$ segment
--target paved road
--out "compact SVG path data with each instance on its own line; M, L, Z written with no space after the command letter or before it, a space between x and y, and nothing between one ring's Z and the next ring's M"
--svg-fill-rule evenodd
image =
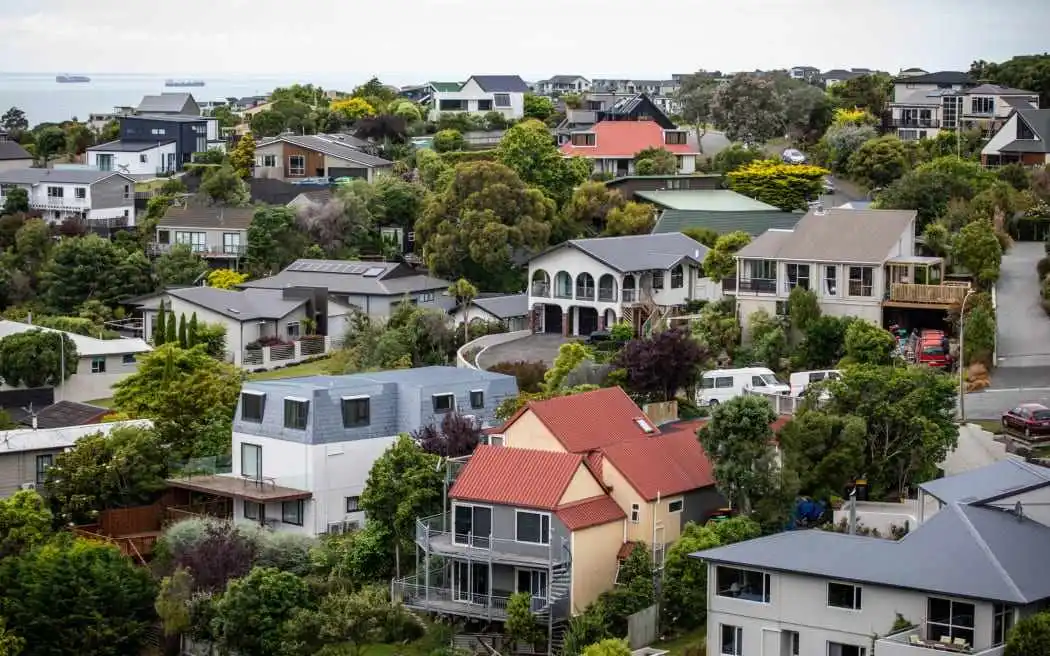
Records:
M542 361L549 367L557 356L559 347L570 339L558 335L536 334L510 342L493 346L487 349L480 355L478 363L482 368L486 369L500 362L533 361Z
M1001 371L1009 369L1032 369L1034 378L1030 379L1011 378L1006 386L1026 386L1022 383L1050 385L1050 320L1040 306L1039 282L1036 272L1036 264L1044 255L1044 245L1038 242L1017 242L1003 257L1000 280L997 285L998 322L998 365Z

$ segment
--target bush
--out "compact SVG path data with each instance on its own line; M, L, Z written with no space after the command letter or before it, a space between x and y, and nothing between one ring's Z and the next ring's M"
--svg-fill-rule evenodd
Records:
M462 162L487 161L497 161L497 151L493 149L485 150L467 151L459 150L441 153L441 157L448 165L453 166Z
M435 134L432 144L435 151L441 153L463 150L466 143L462 134L459 130L453 129L444 129Z
M496 363L489 371L516 376L519 392L536 393L541 391L547 368L546 364L540 361L529 362L525 361L505 362Z
M1044 280L1049 273L1050 275L1050 256L1042 258L1038 261L1036 269L1037 269L1037 274L1040 280ZM1050 242L1047 243L1050 245Z

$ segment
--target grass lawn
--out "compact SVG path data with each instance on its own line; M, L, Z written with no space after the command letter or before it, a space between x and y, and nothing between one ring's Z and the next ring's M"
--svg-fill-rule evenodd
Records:
M997 420L982 419L972 420L967 420L967 423L975 424L979 426L984 430L996 435L1002 434L1003 432L1001 421Z
M103 398L101 399L92 400L85 402L89 405L92 405L105 408L112 408L113 402L113 398Z
M274 370L255 372L248 374L248 380L267 380L317 375L322 375L326 373L325 368L328 363L328 358L322 358L309 362L290 366Z
M665 641L657 641L650 646L657 649L664 649L669 651L669 656L684 656L686 650L691 648L702 655L706 652L700 648L705 644L704 640L706 632L706 627L702 627L691 632L683 634L675 638Z

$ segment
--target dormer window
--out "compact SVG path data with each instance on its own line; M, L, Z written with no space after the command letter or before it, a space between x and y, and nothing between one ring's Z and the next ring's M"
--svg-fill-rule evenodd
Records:
M288 397L284 399L284 427L289 429L298 430L304 430L306 429L309 412L309 400L292 397Z
M246 422L261 423L263 417L265 401L265 394L252 391L244 391L241 395L241 420Z
M1021 140L1033 140L1036 138L1033 130L1027 123L1018 116L1017 123L1016 139Z
M665 139L665 145L687 145L687 135L685 131L664 131Z
M596 146L596 134L589 132L587 133L575 133L571 135L571 141L573 146Z
M368 426L370 423L370 396L347 396L341 398L341 405L343 424L344 428L352 428Z

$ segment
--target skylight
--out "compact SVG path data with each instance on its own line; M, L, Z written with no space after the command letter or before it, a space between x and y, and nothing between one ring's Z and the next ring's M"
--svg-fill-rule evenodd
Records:
M644 418L639 417L634 420L641 430L647 434L655 432L655 428Z

